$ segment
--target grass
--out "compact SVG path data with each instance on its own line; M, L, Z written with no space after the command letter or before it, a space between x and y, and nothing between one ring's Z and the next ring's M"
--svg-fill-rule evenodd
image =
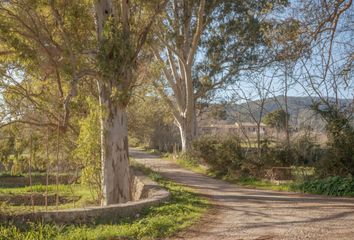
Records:
M200 218L209 207L208 201L196 195L189 189L180 185L162 178L156 173L140 165L135 165L135 167L147 174L154 180L171 192L171 200L157 207L146 208L137 219L125 219L110 223L101 223L97 224L76 226L72 225L63 226L44 224L30 224L24 227L19 227L12 225L0 226L0 240L11 239L17 240L24 239L32 240L37 239L64 239L66 240L77 239L154 239L169 236L176 232L189 226Z
M227 176L222 178L224 180L231 183L250 188L279 191L293 191L294 189L294 184L293 182L281 183L277 184L270 181L248 177L246 178L236 178L238 179L228 178Z
M174 161L179 165L194 172L200 173L202 174L209 175L210 173L207 167L199 164L198 162L186 154L181 155L176 158L171 154L172 155L168 155L164 158L166 159Z
M67 185L60 184L62 185L58 185L58 195L70 198L75 196L75 201L70 202L63 204L58 205L58 209L69 209L67 208L82 207L97 204L97 201L94 194L89 187L84 186L79 184ZM46 191L46 185L33 185L32 187L28 186L22 187L0 188L0 196L14 196L18 195L43 194L44 195ZM1 205L0 214L13 214L33 211L32 206L24 205L13 205L3 202ZM57 194L57 185L48 185L48 196ZM34 206L35 211L44 211L46 210L45 206ZM53 210L57 209L55 205L48 206L48 210Z

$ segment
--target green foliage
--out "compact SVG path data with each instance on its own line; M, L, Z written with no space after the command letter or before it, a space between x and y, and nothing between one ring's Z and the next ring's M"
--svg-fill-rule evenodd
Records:
M251 188L262 189L280 191L288 191L292 190L293 183L285 183L279 184L271 182L271 181L259 179L258 178L250 177L231 178L227 176L222 179L229 182Z
M149 148L155 148L164 151L171 151L174 143L178 142L178 138L179 136L177 127L173 123L173 119L169 110L160 97L157 96L147 88L146 91L139 91L133 96L128 107L128 125L130 141L133 139L135 145L143 146Z
M200 165L200 159L196 158L191 152L186 152L188 153L182 153L175 156L173 154L169 154L167 157L169 160L176 161L178 165L179 165L185 168L193 171L196 172L204 174L208 174L208 170L206 166L204 166Z
M223 80L223 85L232 83L238 79L239 70L246 66L255 65L259 63L264 64L264 62L269 61L270 56L269 52L274 51L274 47L268 45L268 32L263 30L267 26L272 26L273 22L268 20L267 15L271 12L276 13L289 3L287 0L277 0L265 1L253 0L247 1L236 0L232 1L206 1L206 16L207 20L206 31L201 40L201 47L206 51L201 51L202 56L202 62L198 60L193 74L201 81L196 81L196 87L198 90L211 91L216 89L212 87L221 78L217 76L225 71L224 64L228 65L232 70L229 77ZM269 59L264 59L265 55Z
M170 202L165 203L157 207L152 207L145 209L137 219L112 220L112 223L103 223L95 225L71 225L61 226L45 224L31 224L25 227L17 227L13 225L0 225L0 240L11 239L16 240L29 239L27 240L48 239L63 239L68 240L75 239L113 239L117 238L128 239L155 239L169 236L174 233L189 226L202 216L208 208L209 204L206 200L199 197L188 189L178 184L166 180L150 170L142 167L138 167L157 181L171 192L171 198Z
M108 79L112 81L119 81L122 65L124 65L131 60L133 52L131 43L126 33L124 33L120 24L120 21L111 17L107 21L104 27L103 33L104 39L101 43L98 56L97 58L98 62L98 66L102 73L104 78Z
M200 165L193 155L189 154L184 154L177 157L177 164L194 172L200 173L211 177L224 180L228 182L247 187L252 188L272 190L281 191L289 191L293 189L293 183L283 183L281 184L273 183L270 181L261 179L251 176L246 176L248 175L242 176L233 174L232 172L228 172L226 175L219 172L215 172L213 169L209 169L208 167ZM174 159L171 156L167 159L172 160ZM242 167L245 168L245 162Z
M94 188L99 198L101 195L101 168L100 145L100 124L99 122L101 109L96 99L87 96L86 100L88 107L89 111L86 117L79 120L80 132L77 142L77 147L74 152L74 157L78 159L81 164L80 164L83 168L81 174L81 182L86 185Z
M326 122L326 129L328 138L326 154L323 156L322 161L318 163L317 169L317 173L321 176L334 176L336 175L345 176L348 174L354 175L354 128L351 121L350 115L343 109L341 109L334 105L330 105L322 106L319 102L313 106L314 110L321 115L321 116Z
M286 128L287 122L288 120L289 122L289 114L287 114L284 110L280 109L276 110L273 110L275 111L268 113L264 116L263 121L266 125L276 128L278 130L283 130Z
M235 179L246 177L264 178L267 177L267 171L273 167L309 166L314 166L324 154L323 149L316 145L314 139L308 134L299 136L299 138L291 142L290 146L283 144L272 145L269 141L262 141L260 148L246 148L238 137L231 135L207 136L202 137L194 141L192 151L177 157L177 163L189 169L203 173L212 173L217 176ZM207 165L208 171L200 166L201 161Z
M304 133L306 134L302 135L297 139L291 142L291 150L293 151L292 158L293 156L292 161L291 160L292 165L313 165L317 163L321 158L322 157L324 152L321 148L311 136L310 133Z
M12 163L11 174L14 175L19 175L23 173L24 172L28 165L28 163L25 158L24 158L20 156L13 159Z
M259 156L255 156L261 161L260 163L262 167L267 167L269 168L279 166L277 167L284 166L290 166L293 158L293 152L291 147L286 145L287 144L279 144L271 147L267 144L263 144L261 153Z
M8 134L7 135L6 130L2 129L0 133L2 137L2 139L0 139L0 162L4 164L7 164L9 161L10 155L14 153L15 149L15 137L12 133Z
M223 103L213 105L209 107L210 111L210 113L208 115L212 118L218 120L226 120L228 115L227 112L227 107L226 102L221 102Z
M38 223L33 223L28 227L29 231L26 233L21 232L17 227L13 225L6 227L4 227L0 226L0 238L1 240L18 239L16 240L25 239L31 240L44 239L53 239L57 236L58 232L62 232L62 227L58 226L44 225L46 224Z
M193 152L192 152L194 156L201 159L210 166L212 170L217 172L221 174L226 174L231 171L241 170L241 165L244 160L244 156L242 150L241 143L240 139L236 136L228 136L224 137L220 136L204 136L194 141L193 146Z
M250 174L257 177L260 176L265 176L265 170L274 167L306 166L312 166L316 164L323 155L323 150L320 146L316 144L314 140L309 133L305 133L292 140L289 145L287 144L279 143L274 145L270 145L269 141L262 141L261 147L259 150L255 149L253 151L249 151L247 158L249 163L254 165Z
M0 162L5 165L6 170L11 172L11 174L16 175L21 174L28 169L28 161L30 156L29 151L29 132L24 128L22 132L14 126L8 126L3 128L0 133L2 137L0 140ZM38 149L38 139L36 134L32 133L33 150L35 154ZM32 168L36 165L41 165L39 161L34 161L38 158L32 160ZM22 137L16 137L21 133Z
M354 179L351 177L344 177L334 176L336 177L331 177L323 179L318 179L306 181L296 186L295 188L307 193L327 195L334 196L354 196Z

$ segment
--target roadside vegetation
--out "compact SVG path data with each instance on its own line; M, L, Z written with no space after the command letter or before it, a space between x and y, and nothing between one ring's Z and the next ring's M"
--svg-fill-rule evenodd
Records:
M342 196L353 196L354 156L354 90L353 39L354 5L352 0L330 1L251 0L245 1L217 0L148 0L42 1L26 0L0 1L0 214L57 209L90 205L124 203L131 200L131 184L129 146L142 146L173 154L171 158L181 165L194 171L248 187ZM5 239L96 238L123 237L132 239L162 237L190 223L204 211L205 203L184 188L157 177L157 181L174 193L172 202L149 210L136 220L125 220L119 223L81 226L55 226L49 225L1 226L1 234ZM67 174L72 174L73 179L66 179Z
M316 179L305 181L295 187L298 189L303 192L315 194L320 194L334 196L345 196L354 197L354 181L353 177L341 177L337 176L333 177L329 177L324 179Z
M194 141L192 150L187 153L182 154L164 153L154 150L148 150L153 153L159 154L166 159L171 160L184 167L190 170L246 187L271 190L284 191L289 191L336 196L354 196L354 191L353 178L350 173L350 168L345 171L339 167L329 169L337 159L333 158L328 167L328 152L335 150L332 146L325 148L321 148L313 142L310 137L304 136L293 143L289 148L283 145L274 145L274 142L270 147L265 141L260 149L254 148L249 149L243 146L240 138L235 135L220 135L218 136L204 136ZM344 147L342 144L341 148L337 147L336 151L340 151Z
M306 175L305 179L302 175L298 175L296 179L285 181L273 181L264 178L246 177L239 177L227 175L223 175L212 170L206 166L197 164L194 159L190 159L185 155L179 157L175 157L171 154L164 154L164 158L170 161L173 161L179 165L194 172L200 173L208 176L226 181L238 185L249 188L280 191L295 192L333 196L354 197L354 179L350 176L346 177L334 176L335 177L320 178L313 175ZM308 171L312 172L313 168L308 168ZM297 172L294 166L294 172Z
M56 225L37 223L31 223L25 226L17 226L12 224L8 225L0 225L0 240L6 240L12 239L17 240L27 239L29 240L46 239L64 239L68 240L85 239L109 239L113 238L132 239L154 239L169 236L174 233L189 226L198 220L209 207L208 201L196 195L189 189L173 182L162 178L156 173L148 169L141 166L134 166L165 187L171 194L171 201L165 203L157 207L151 207L146 209L134 219L121 219L116 222L113 218L110 222L81 225Z

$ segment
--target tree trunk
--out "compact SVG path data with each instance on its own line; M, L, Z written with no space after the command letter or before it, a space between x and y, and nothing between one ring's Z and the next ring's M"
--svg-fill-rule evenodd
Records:
M260 130L261 132L261 128L260 123L261 125L260 121L258 124L257 122L257 130L256 128L257 132L256 130L257 138L257 145L258 151L260 154L261 142L261 135Z
M99 92L101 111L101 151L102 173L102 193L103 197L102 201L102 205L106 205L126 202L131 200L131 195L130 180L131 182L128 150L128 142L127 119L125 107L112 100L111 95L111 89L102 83L99 83Z
M178 121L178 125L180 132L181 141L182 147L182 151L183 153L187 152L191 149L192 145L192 143L196 135L196 121L195 117L191 118L192 119L182 118L179 123ZM195 114L191 115L194 116L195 116Z
M174 1L174 14L170 20L175 24L171 24L171 29L167 29L166 34L172 38L170 42L161 41L160 44L150 44L151 51L163 67L162 70L170 88L166 91L159 88L165 89L166 84L156 84L158 90L171 109L180 132L182 147L182 152L186 152L191 148L193 140L196 134L196 112L195 105L196 97L194 92L195 88L192 76L192 69L202 33L205 25L204 18L205 6L206 0L201 0L199 3L198 11L194 11L194 4L189 1ZM171 35L167 32L178 33L177 35ZM163 46L163 49L159 49L158 45ZM174 94L169 94L171 89Z

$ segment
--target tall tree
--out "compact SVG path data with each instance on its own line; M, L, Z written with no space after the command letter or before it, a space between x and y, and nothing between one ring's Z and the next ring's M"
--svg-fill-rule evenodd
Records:
M169 105L171 107L175 121L180 130L182 146L182 151L187 151L190 147L193 139L196 133L196 124L195 99L192 74L192 70L201 36L205 23L204 15L206 0L194 1L178 1L174 0L169 2L167 8L167 12L165 16L168 21L161 20L156 27L158 29L154 37L158 42L158 46L154 43L150 45L152 52L161 66L169 86L172 90L175 98L171 100L165 91L165 87L156 82L156 87ZM163 59L168 59L168 63ZM166 54L166 56L161 55Z
M275 128L279 131L281 130L285 130L287 125L287 122L289 118L288 113L282 109L278 109L266 114L263 121L265 121L263 122L271 127Z
M157 15L163 8L159 1L142 4L140 1L130 1L122 0L118 1L110 0L98 0L95 4L97 37L98 39L98 53L97 57L100 74L98 82L100 104L102 108L101 131L101 151L103 175L103 188L104 204L108 204L120 202L125 202L131 199L129 158L128 153L128 138L126 110L136 77L135 71L137 67L139 54L145 42L150 29ZM147 24L140 24L143 22Z
M105 0L89 1L62 1L56 0L42 1L20 0L18 1L1 1L0 6L0 51L2 75L14 80L13 76L7 77L9 69L16 69L20 77L15 79L15 84L20 85L28 81L30 75L32 81L36 83L43 81L45 86L55 86L58 94L51 94L59 97L57 106L61 106L62 114L54 114L54 124L51 122L44 125L58 125L64 134L68 128L73 102L84 85L93 80L97 80L101 113L101 147L103 205L129 201L131 198L126 109L136 77L136 72L140 59L140 53L155 18L164 8L165 1L145 1ZM25 93L21 95L30 100L42 95L38 89L37 95ZM21 115L15 120L22 121ZM47 107L49 114L51 109Z
M262 30L268 23L265 16L273 9L288 1L251 1L251 3L243 1L233 1L175 0L168 3L166 12L156 24L154 37L151 46L151 50L163 72L164 77L155 82L156 87L172 110L175 121L180 130L182 151L186 151L191 147L191 143L196 134L196 107L201 99L207 96L213 91L222 87L236 79L238 74L242 69L249 68L260 55L260 46L266 44Z

